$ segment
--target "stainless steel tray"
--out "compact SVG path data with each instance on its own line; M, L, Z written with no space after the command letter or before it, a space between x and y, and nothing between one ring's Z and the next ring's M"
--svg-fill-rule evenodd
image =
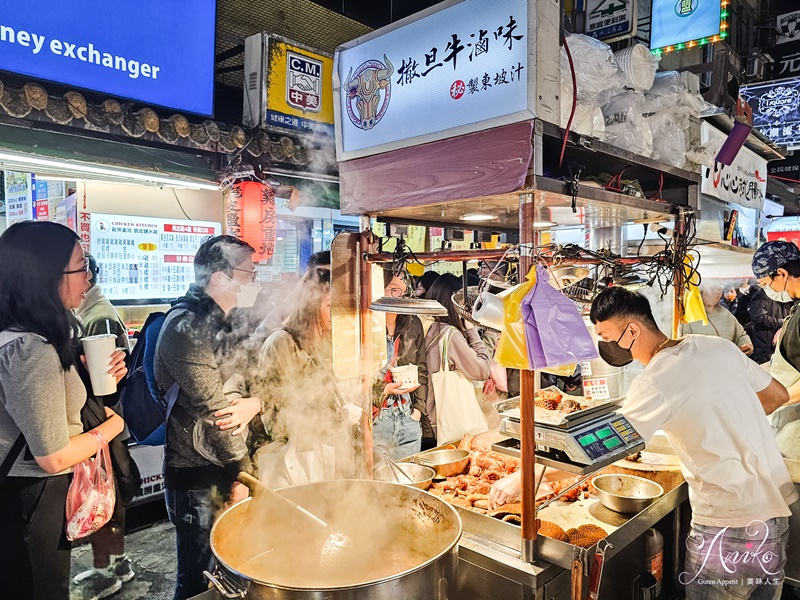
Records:
M640 536L648 529L688 499L688 485L684 482L637 515L628 517L606 509L596 500L582 501L586 504L556 502L537 514L537 518L578 526L584 523L596 523L610 533L606 540L614 546L607 549L606 558L611 558ZM454 505L462 520L464 531L509 548L517 552L521 552L521 527ZM544 536L538 536L536 542L537 560L542 560L570 570L576 546ZM588 549L587 555L593 557L595 546Z

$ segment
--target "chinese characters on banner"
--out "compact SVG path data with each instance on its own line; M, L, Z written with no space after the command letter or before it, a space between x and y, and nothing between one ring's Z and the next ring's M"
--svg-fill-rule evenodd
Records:
M459 127L457 134L484 129L501 119L506 123L531 118L528 100L529 81L534 78L528 60L528 3L524 0L465 0L371 39L351 41L336 53L335 63L340 87L337 91L340 135L337 148L341 158L347 159L456 135L448 131Z
M607 41L615 41L634 35L636 27L637 2L633 0L587 0L586 11L586 34L595 38Z
M778 145L783 145L790 149L800 148L800 78L744 86L740 90L740 94L748 103L752 109L753 115L753 126Z
M7 226L17 222L33 219L33 209L34 189L35 181L30 173L7 171L4 174L4 192L6 204L6 222Z
M767 161L746 147L742 147L730 167L717 162L712 169L702 166L701 193L748 208L762 210L767 186ZM727 139L727 135L704 121L701 125L701 143L716 156L722 146Z
M134 300L178 297L183 294L194 279L193 259L198 247L210 236L218 235L221 231L221 224L211 222L185 221L81 212L79 216L79 234L84 247L88 236L90 250L101 268L98 280L107 298L114 300Z

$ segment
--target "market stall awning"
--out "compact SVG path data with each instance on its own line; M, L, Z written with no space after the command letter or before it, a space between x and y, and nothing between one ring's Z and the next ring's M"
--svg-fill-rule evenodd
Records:
M217 175L204 158L196 154L140 146L125 142L91 138L83 136L41 130L29 127L0 124L0 169L4 170L30 172L67 179L94 179L111 182L119 182L207 189L217 189Z

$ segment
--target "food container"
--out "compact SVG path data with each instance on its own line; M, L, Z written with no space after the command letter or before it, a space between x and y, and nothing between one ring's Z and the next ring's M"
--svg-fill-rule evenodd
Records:
M462 474L467 468L469 461L469 450L447 449L445 450L434 450L422 453L413 457L412 460L422 465L432 467L436 473L436 478L445 478L456 475Z
M592 485L596 488L598 499L602 505L616 512L630 514L637 514L649 506L664 494L664 490L659 484L644 478L628 475L608 474L595 477L592 481Z
M457 598L457 545L462 533L461 521L454 508L437 497L412 487L378 481L354 480L335 480L300 485L276 491L322 519L351 542L343 570L340 565L330 576L336 581L323 583L319 578L319 545L308 541L296 523L271 519L251 497L237 503L220 514L211 530L210 545L220 569L215 575L206 574L223 597L253 600L287 600L296 598L306 600L384 600L388 598L415 600L444 600ZM273 559L287 568L281 569L263 561Z
M411 479L413 483L409 483L398 473L399 481L395 480L390 465L384 464L374 469L373 474L374 479L403 484L423 490L427 490L430 486L436 474L435 470L430 467L413 463L405 462L398 463L398 467Z
M418 375L418 365L409 364L409 365L398 366L389 368L391 373L393 382L402 384L401 390L413 387L419 384Z

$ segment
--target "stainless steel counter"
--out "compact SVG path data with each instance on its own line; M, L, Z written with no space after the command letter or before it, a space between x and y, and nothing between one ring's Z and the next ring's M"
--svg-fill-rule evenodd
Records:
M462 518L465 532L459 545L459 597L468 600L479 600L499 597L520 598L569 598L570 570L576 547L541 535L537 540L538 561L532 565L521 560L521 535L519 527L459 507L455 507ZM609 517L616 525L603 521L605 509L591 510L597 501L587 501L588 510L586 522L602 523L610 532L607 541L612 544L606 554L608 569L612 568L616 555L622 556L626 548L641 537L644 532L669 515L688 500L688 484L683 483L642 512L630 518L612 512ZM620 570L630 576L627 580L623 574L615 578L613 591L608 597L624 598L629 596L618 593L622 590L630 590L638 573L636 569L627 568ZM584 570L588 578L588 562L596 550L593 546L583 554L585 561ZM674 518L668 529L681 528L681 519ZM665 562L665 577L671 577L673 569ZM671 543L674 536L665 535L665 544ZM497 589L502 589L506 593L498 595Z

